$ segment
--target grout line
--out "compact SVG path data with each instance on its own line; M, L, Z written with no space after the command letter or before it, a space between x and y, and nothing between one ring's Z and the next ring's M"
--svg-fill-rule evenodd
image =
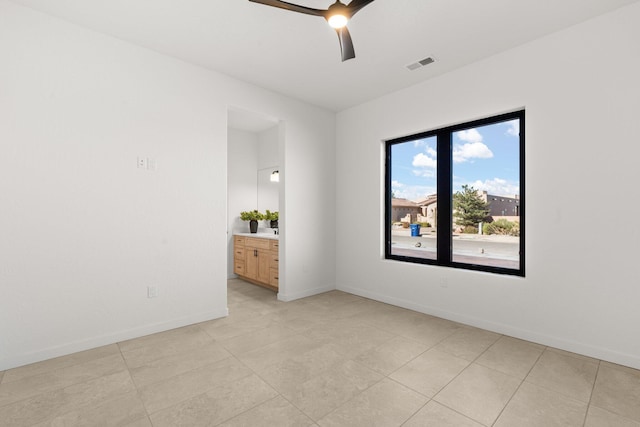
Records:
M599 359L598 364L598 365L594 379L586 410L584 416L583 423L583 427L587 424L586 423L588 416L589 410L591 406L591 403L593 396L600 371L601 363L602 363Z

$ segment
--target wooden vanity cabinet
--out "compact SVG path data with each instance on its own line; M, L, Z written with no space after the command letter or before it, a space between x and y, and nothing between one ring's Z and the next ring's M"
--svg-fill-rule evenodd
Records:
M278 290L278 253L279 245L277 240L257 237L234 236L234 273L243 279L255 284L274 290Z

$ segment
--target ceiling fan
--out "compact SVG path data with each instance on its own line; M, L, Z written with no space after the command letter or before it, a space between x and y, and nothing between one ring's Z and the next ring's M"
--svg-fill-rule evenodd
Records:
M342 62L356 57L351 37L346 25L349 20L360 10L368 4L375 0L352 0L347 6L338 0L327 9L325 10L311 8L304 6L292 4L281 0L249 0L249 1L301 13L325 18L332 27L336 29L340 43L342 58Z

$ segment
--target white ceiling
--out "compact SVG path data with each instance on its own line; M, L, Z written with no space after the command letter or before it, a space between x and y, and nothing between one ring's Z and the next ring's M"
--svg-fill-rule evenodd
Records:
M356 58L342 63L337 36L322 18L291 12L241 0L12 0L17 3L148 48L335 111L339 111L409 86L620 7L640 0L376 0L360 11L348 25L355 46ZM409 72L405 66L432 55L436 63ZM296 3L324 10L334 0L300 0Z

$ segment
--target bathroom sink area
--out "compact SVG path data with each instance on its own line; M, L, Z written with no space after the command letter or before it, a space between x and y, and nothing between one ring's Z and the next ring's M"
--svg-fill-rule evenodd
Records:
M234 235L239 236L251 237L262 238L270 239L279 240L279 234L277 234L273 231L272 230L270 231L260 231L256 233L234 233Z

